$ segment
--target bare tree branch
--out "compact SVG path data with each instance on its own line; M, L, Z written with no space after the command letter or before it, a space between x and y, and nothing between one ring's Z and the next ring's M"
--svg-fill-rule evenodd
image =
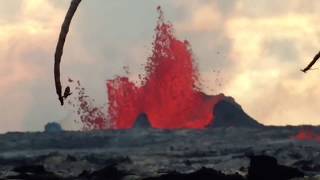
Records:
M72 0L72 1L69 8L62 25L58 41L56 48L55 54L54 71L55 82L56 92L58 96L59 100L62 106L64 103L64 98L68 98L66 97L71 94L69 93L71 92L67 93L65 92L63 96L62 93L62 87L60 79L60 64L64 46L67 34L68 34L70 25L73 17L81 1L82 0ZM71 89L68 86L65 90L66 91Z
M309 70L311 69L311 68L316 62L320 57L320 50L315 56L311 62L303 69L301 71L305 73Z

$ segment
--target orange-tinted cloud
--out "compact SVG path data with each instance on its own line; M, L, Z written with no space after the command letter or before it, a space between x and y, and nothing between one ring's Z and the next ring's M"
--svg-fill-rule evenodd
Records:
M61 11L56 9L52 8L48 1L42 0L23 0L20 7L14 7L19 10L17 13L17 18L12 21L6 21L6 19L2 19L2 23L0 23L0 98L2 103L0 104L1 114L1 121L0 132L11 130L12 131L16 131L25 129L24 124L25 117L35 99L30 89L34 83L39 82L48 76L48 72L49 66L46 67L42 66L48 64L49 59L41 59L41 57L46 58L46 54L51 54L52 45L53 45L57 27L57 22L61 17Z
M204 88L207 93L216 93L223 92L234 97L248 113L262 123L271 124L320 124L318 109L320 108L320 94L319 71L313 71L305 75L299 71L313 56L320 48L320 29L318 25L320 14L318 10L320 6L317 0L304 1L294 0L288 2L273 0L260 0L256 1L246 0L229 1L221 0L188 0L135 2L127 1L102 2L90 1L83 2L74 20L67 40L62 68L64 78L69 75L73 78L82 80L90 93L101 102L105 102L105 80L123 72L122 66L129 66L132 78L137 80L137 75L143 71L141 67L150 53L153 25L157 15L155 9L158 4L162 5L167 17L175 27L178 37L189 40L200 68L202 79L205 80ZM1 121L0 132L11 130L40 130L47 121L62 121L69 128L75 127L66 112L58 106L54 90L52 72L54 48L62 20L69 3L55 0L13 0L0 3L0 97ZM1 7L11 8L11 11L1 9ZM154 12L154 14L146 16L146 12ZM216 69L222 71L218 77Z

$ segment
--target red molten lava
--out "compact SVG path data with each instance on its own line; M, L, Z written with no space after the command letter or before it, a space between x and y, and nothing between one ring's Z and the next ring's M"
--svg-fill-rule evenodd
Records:
M140 87L137 86L126 77L119 77L113 80L107 81L108 99L109 103L108 116L113 123L113 128L118 129L125 129L133 127L136 119L141 113L145 113L150 121L152 127L164 129L191 128L204 128L213 122L214 116L213 112L214 106L224 97L223 95L213 96L209 96L205 94L197 87L198 81L198 71L194 63L189 43L186 41L180 41L174 37L172 25L164 22L163 14L160 8L157 8L160 14L155 32L156 32L155 40L153 44L153 54L148 60L145 68L147 76L143 79Z
M301 131L293 138L300 141L315 141L320 142L320 135L315 133L311 130L304 130L302 131Z
M83 126L83 130L102 129L110 128L110 124L104 112L105 112L103 107L97 107L93 104L95 100L91 98L86 94L85 89L85 88L81 86L80 81L75 82L71 79L69 77L68 82L70 83L74 83L70 85L76 86L73 93L75 93L74 99L69 100L66 102L74 108L76 108L75 112L79 115L79 119L75 120L76 122L80 122Z

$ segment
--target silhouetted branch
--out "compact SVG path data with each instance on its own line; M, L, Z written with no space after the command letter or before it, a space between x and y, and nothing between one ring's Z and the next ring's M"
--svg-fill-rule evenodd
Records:
M311 69L311 68L316 62L320 57L320 50L315 56L311 62L307 65L308 66L301 70L301 71L305 73L309 70Z
M69 8L62 25L58 41L56 48L55 55L54 71L55 81L56 92L58 96L59 100L62 106L64 103L64 98L66 98L69 94L70 96L70 92L68 93L65 92L63 96L62 93L62 87L60 79L60 65L61 59L63 52L64 44L69 30L70 24L75 13L81 1L82 0L72 0L72 1ZM70 90L70 88L68 87L64 90Z

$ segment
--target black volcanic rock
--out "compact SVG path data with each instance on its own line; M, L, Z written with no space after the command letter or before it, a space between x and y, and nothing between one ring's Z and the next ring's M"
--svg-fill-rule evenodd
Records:
M152 127L148 118L146 114L144 113L143 113L139 115L136 120L134 126L134 128L144 128L142 129L152 128Z
M10 175L5 178L8 179L35 180L45 180L43 179L50 180L62 180L62 178L51 172L49 172L45 169L43 165L27 165L23 166L20 166L13 169L14 172L19 173L16 175Z
M316 161L312 160L300 160L296 162L293 165L293 166L298 167L302 170L305 171L316 172L320 172L320 163L319 165Z
M118 170L115 166L108 166L96 171L89 173L86 171L79 175L79 178L82 179L99 180L104 180L108 179L113 180L122 180L125 176L129 175L129 174L123 171Z
M143 180L244 180L244 178L240 175L239 174L227 175L224 174L219 171L213 170L215 169L205 168L204 167L199 170L189 174L182 174L177 172L173 172L157 177L146 178Z
M240 105L236 103L233 99L229 97L222 100L215 106L214 113L215 117L213 123L208 127L263 127L263 125L259 123L248 115L244 111Z
M279 165L276 159L272 157L264 155L260 155L258 156L251 156L250 167L249 167L247 179L250 180L288 180L293 178L304 177L304 173L295 168Z
M45 166L39 165L27 165L25 166L20 166L13 169L13 171L20 173L36 173L34 174L39 173L37 174L42 173L46 173L46 171L44 167Z
M49 122L51 123L47 123L45 126L45 132L48 133L58 133L63 132L63 129L59 123L55 122Z

